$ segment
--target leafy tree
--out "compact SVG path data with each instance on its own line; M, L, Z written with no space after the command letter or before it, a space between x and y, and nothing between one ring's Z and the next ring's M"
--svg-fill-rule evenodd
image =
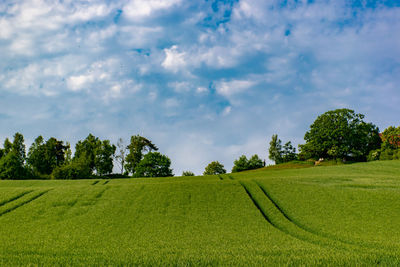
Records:
M96 155L96 150L101 146L101 142L98 138L91 134L89 134L86 138L86 139L82 141L78 141L75 147L75 151L74 160L80 159L80 162L84 162L89 168L91 172L92 173L95 168L96 164L95 165Z
M142 159L143 157L143 153L146 152L150 152L154 150L157 151L158 149L151 141L141 136L137 135L131 137L130 143L127 147L129 151L129 153L126 157L125 162L125 168L128 173L135 173L136 167Z
M396 128L392 126L389 127L383 131L381 138L382 140L382 149L392 149L392 150L400 148L400 126Z
M166 177L173 176L172 169L170 168L171 162L167 156L163 155L158 152L148 152L143 158L135 168L135 172L134 177Z
M275 135L272 135L272 138L269 144L270 145L269 150L269 159L273 160L275 163L276 164L282 163L283 162L282 153L283 155L282 148L282 144L281 146L282 141L279 139L277 134L273 134Z
M262 168L264 165L263 161L255 154L248 160L246 156L244 155L243 155L238 159L234 161L234 165L232 169L232 173L255 169L260 168Z
M217 161L213 161L205 167L205 171L204 171L203 175L213 175L222 174L226 173L226 170L225 170L223 165Z
M12 149L12 145L13 145L7 137L4 142L4 150L3 148L4 155L7 155Z
M240 172L243 171L248 170L249 166L249 163L247 157L244 155L243 155L239 157L240 158L234 161L234 165L232 169L232 173L236 172Z
M248 170L256 169L261 168L265 165L264 164L263 161L259 158L257 154L254 155L249 159L248 164Z
M34 170L34 172L38 172L40 176L40 174L45 174L50 175L56 167L64 164L65 160L65 152L69 147L64 145L62 141L60 141L55 138L50 138L45 144L43 141L43 137L39 136L34 142L30 148L28 154L27 162Z
M95 168L98 175L104 175L109 174L112 172L113 168L113 157L115 153L116 147L115 145L110 144L110 140L103 140L105 141L101 141L95 151Z
M302 154L302 158L324 158L362 161L366 159L370 151L379 148L381 141L379 137L379 129L371 123L367 123L363 121L365 115L357 114L352 110L348 109L336 109L338 110L329 111L319 116L310 127L310 130L305 135L306 144L299 146Z
M195 174L193 172L189 171L183 171L182 176L195 176Z
M297 159L296 148L292 146L292 145L291 141L289 141L283 146L282 157L282 162L287 162L292 161Z
M3 156L0 160L0 179L24 179L28 178L29 174L26 169L24 164L26 155L25 154L25 149L24 138L22 134L16 133L12 144L7 138L4 144Z

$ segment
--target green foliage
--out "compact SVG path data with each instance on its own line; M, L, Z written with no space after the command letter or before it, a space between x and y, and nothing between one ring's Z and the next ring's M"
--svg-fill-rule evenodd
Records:
M264 165L263 161L257 156L259 155L254 155L248 160L245 155L242 155L240 158L234 161L234 165L232 169L232 173L238 172L255 169L260 168L262 168Z
M189 171L183 171L182 176L195 176L193 172Z
M282 156L281 154L282 160L282 162L289 162L297 159L296 148L292 146L292 145L291 141L288 141L283 147Z
M223 165L217 161L213 161L205 167L205 171L204 171L203 175L213 175L222 174L226 173L226 170L225 170Z
M41 174L50 175L55 168L64 164L65 162L65 151L70 148L64 145L62 141L56 140L58 139L51 137L45 144L42 136L39 136L32 145L29 150L28 155L27 162L33 169L35 173Z
M244 155L243 155L238 159L234 161L234 165L232 169L232 173L237 172L239 172L247 170L249 166L247 157Z
M171 162L167 156L163 155L158 152L148 152L143 158L136 166L134 177L166 177L173 176L172 169L170 168Z
M269 144L269 159L275 162L275 164L278 164L283 162L282 155L282 147L281 143L283 142L279 139L278 140L278 136L279 135L273 134L271 140Z
M379 148L381 143L379 135L379 129L371 123L367 123L363 121L365 115L357 114L352 110L348 109L336 109L338 110L329 111L319 116L310 127L310 130L305 135L306 144L300 146L301 154L301 158L322 158L335 159L337 158L349 160L362 161L366 160L370 151Z
M113 160L116 148L116 146L111 144L109 140L102 141L97 137L91 134L90 133L86 139L77 143L75 147L75 153L73 161L78 160L82 164L86 164L92 174L95 169L98 175L105 175L111 173L113 168Z
M15 151L11 151L4 156L0 159L0 179L25 179L29 178L29 174L28 172L21 161L20 155L16 152Z
M150 152L154 150L157 151L158 149L152 142L144 137L137 135L131 137L130 143L127 147L130 153L126 156L125 161L125 168L128 173L135 173L136 167L142 159L143 157L143 153L146 152Z
M96 150L95 157L95 168L98 175L104 175L109 174L112 172L113 168L113 157L115 153L116 149L116 146L111 144L109 140L104 140L99 143L99 145Z
M296 149L295 149L292 144L289 140L282 148L282 142L278 137L278 135L274 134L271 139L270 143L268 144L270 145L269 150L269 159L274 160L275 164L279 164L292 161L297 159Z
M89 167L86 163L79 160L74 160L74 161L68 164L56 167L50 176L54 179L87 179L92 177L92 173Z

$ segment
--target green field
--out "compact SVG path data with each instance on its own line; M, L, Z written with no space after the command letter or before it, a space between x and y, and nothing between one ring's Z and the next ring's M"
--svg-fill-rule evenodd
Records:
M104 180L52 181L0 181L0 265L229 265L345 265L400 265L400 161L382 161L337 166L302 168L267 168L255 171L217 176Z

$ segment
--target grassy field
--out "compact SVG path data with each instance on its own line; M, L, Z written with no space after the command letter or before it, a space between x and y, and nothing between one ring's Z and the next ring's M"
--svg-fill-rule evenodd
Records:
M0 181L0 265L8 266L13 265L237 265L241 266L274 264L287 265L400 265L400 161L383 161L335 166L302 168L298 164L292 167L282 168L271 167L253 171L218 176L104 180L56 181Z

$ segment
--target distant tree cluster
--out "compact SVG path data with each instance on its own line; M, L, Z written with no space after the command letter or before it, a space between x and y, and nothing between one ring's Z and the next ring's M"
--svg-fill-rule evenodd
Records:
M368 156L368 160L370 161L375 160L387 160L400 159L400 126L398 127L391 126L386 129L385 129L381 135L381 141L382 139L381 147L377 149L373 150L371 150Z
M352 109L336 109L325 113L317 117L317 118L306 133L304 137L306 143L299 145L300 154L296 154L295 148L288 142L282 147L281 142L276 135L273 135L270 143L269 154L269 158L277 164L294 160L307 160L311 159L316 160L321 159L347 161L365 161L370 158L378 157L390 152L382 152L386 150L378 150L381 146L382 141L379 135L379 128L373 124L364 121L364 115L355 113Z
M232 173L261 168L265 165L263 161L260 159L258 155L254 155L249 159L244 155L243 154L240 158L234 161L234 165L232 169Z
M119 139L116 147L108 140L101 140L90 133L85 139L77 142L75 146L75 152L73 156L70 146L70 143L61 141L53 137L45 141L42 136L37 137L27 153L22 134L16 132L12 143L7 137L4 142L4 148L0 149L0 179L75 179L99 177L109 175L113 172L114 162L118 162L122 176L132 175L134 177L160 177L173 176L170 159L166 156L152 150L159 150L150 140L138 135L132 136L129 145L124 145L123 140ZM116 155L117 146L118 152Z

